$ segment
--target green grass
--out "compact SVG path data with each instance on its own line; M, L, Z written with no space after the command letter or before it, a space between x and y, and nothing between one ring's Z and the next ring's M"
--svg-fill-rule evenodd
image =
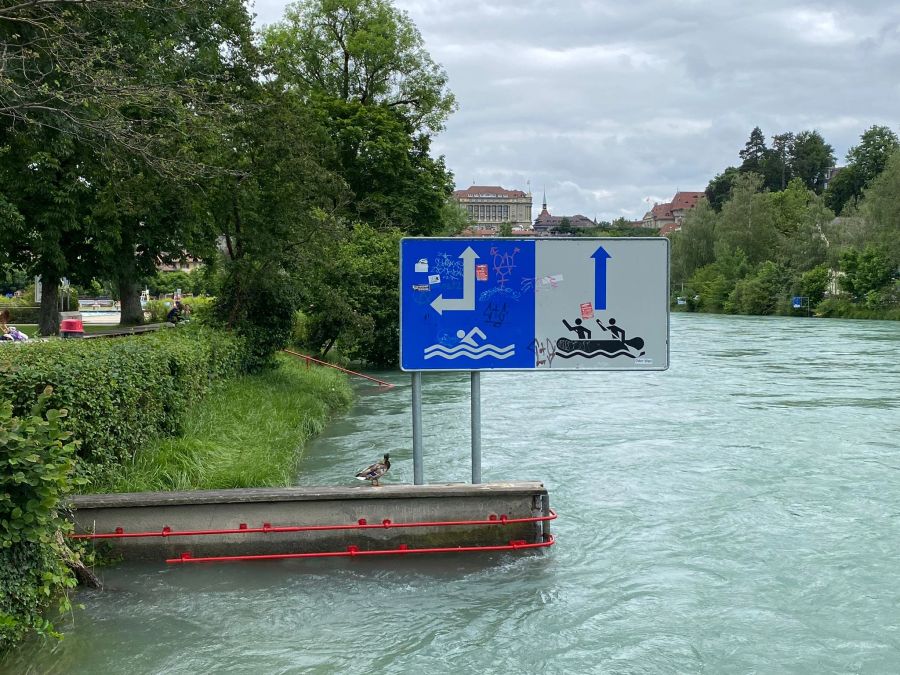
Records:
M125 492L287 486L293 484L303 447L307 440L321 432L334 414L347 408L353 396L345 376L331 369L312 367L308 371L302 361L279 355L279 368L261 374L239 377L221 384L202 401L191 418L185 421L184 432L180 437L157 439L138 451L133 462L123 466L121 474L108 485L93 486L96 491Z

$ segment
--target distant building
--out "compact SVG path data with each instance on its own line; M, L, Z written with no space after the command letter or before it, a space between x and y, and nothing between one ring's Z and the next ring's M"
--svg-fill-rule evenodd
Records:
M175 260L168 262L157 262L156 267L158 271L165 272L169 272L180 271L188 273L193 272L204 264L201 260L186 255L183 259Z
M688 211L696 207L700 200L705 198L705 192L686 192L678 191L670 203L657 204L644 215L642 226L648 228L657 229L661 236L680 229Z
M547 208L546 198L546 194L544 194L542 210L534 222L534 230L545 233L561 227L563 219L567 219L571 228L592 228L596 227L596 222L580 214L569 216L555 216L550 214Z
M532 198L531 194L518 190L508 190L498 186L478 186L474 185L464 190L456 190L452 196L474 221L476 229L485 230L497 230L502 223L510 223L514 229L523 230L531 229Z
M844 167L831 167L826 169L822 187L823 190L827 189L828 186L831 181Z

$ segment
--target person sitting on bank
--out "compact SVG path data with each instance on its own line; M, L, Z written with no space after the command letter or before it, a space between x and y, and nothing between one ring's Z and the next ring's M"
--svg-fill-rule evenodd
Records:
M176 301L172 308L169 311L166 317L166 321L170 323L176 324L181 320L182 310L182 305L180 301Z
M4 309L0 314L0 341L20 341L24 342L29 340L28 336L24 333L20 331L14 326L9 326L10 314L8 310Z
M10 315L9 311L4 309L0 314L0 340L7 341L11 341L13 340L8 323L10 319Z

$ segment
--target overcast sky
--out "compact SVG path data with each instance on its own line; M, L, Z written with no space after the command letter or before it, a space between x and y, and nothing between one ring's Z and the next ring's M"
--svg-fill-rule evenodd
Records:
M640 218L651 204L670 200L676 190L703 190L711 177L739 159L737 154L758 124L769 139L778 132L817 129L834 148L839 161L872 123L900 127L900 4L885 0L803 3L778 1L623 0L394 0L416 23L434 60L446 68L459 107L433 145L436 154L444 154L459 188L495 183L510 189L531 189L537 214L545 187L551 214ZM285 0L255 0L258 25L279 20Z

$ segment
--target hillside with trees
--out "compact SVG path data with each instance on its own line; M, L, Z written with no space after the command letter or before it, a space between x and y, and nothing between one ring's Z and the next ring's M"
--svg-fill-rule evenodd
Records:
M834 164L833 150L816 130L775 135L769 148L761 129L755 127L740 155L742 165L728 168L709 182L706 201L689 213L680 231L672 233L672 289L688 310L760 315L802 313L863 318L900 318L900 141L888 127L874 126L863 132L859 143L847 152L846 165L834 174L829 170ZM800 297L798 309L791 300Z

